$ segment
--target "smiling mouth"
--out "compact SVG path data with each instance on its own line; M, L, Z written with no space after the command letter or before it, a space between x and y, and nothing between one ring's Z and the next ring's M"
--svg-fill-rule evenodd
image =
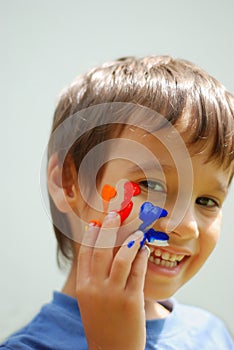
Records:
M169 268L173 268L179 265L186 256L186 255L171 254L171 253L164 251L161 249L157 247L152 246L147 244L150 249L151 253L149 257L149 261L157 265Z

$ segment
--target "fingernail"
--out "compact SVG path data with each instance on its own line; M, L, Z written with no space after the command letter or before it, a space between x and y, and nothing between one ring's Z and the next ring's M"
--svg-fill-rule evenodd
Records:
M142 238L144 234L142 231L138 230L134 233L134 236L137 238L135 239Z
M119 214L115 211L110 211L109 213L108 211L107 218L109 218L111 219L117 217L118 215Z
M101 227L101 222L97 220L91 220L89 223L89 227L95 226L100 227Z
M149 259L149 257L151 252L150 251L149 247L145 245L140 249L147 252L147 255Z

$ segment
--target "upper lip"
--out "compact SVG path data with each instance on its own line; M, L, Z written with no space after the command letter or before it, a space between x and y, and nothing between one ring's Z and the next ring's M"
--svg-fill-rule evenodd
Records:
M172 246L164 247L158 246L160 247L154 247L157 248L163 251L167 252L171 254L181 255L190 256L192 255L192 253L189 249L182 247L176 246Z

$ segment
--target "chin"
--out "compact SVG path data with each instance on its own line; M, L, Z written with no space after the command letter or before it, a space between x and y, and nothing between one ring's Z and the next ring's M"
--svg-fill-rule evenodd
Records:
M183 284L171 283L151 283L153 282L145 280L144 292L144 296L145 300L164 300L173 297L173 296L178 290L182 285Z

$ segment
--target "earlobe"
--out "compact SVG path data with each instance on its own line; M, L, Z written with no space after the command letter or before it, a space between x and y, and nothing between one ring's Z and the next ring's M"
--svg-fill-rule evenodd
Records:
M63 186L62 175L62 168L59 162L57 152L50 157L48 164L47 174L48 182L48 190L50 195L59 211L63 213L67 213L71 211L77 201L77 191L74 183L67 187Z

